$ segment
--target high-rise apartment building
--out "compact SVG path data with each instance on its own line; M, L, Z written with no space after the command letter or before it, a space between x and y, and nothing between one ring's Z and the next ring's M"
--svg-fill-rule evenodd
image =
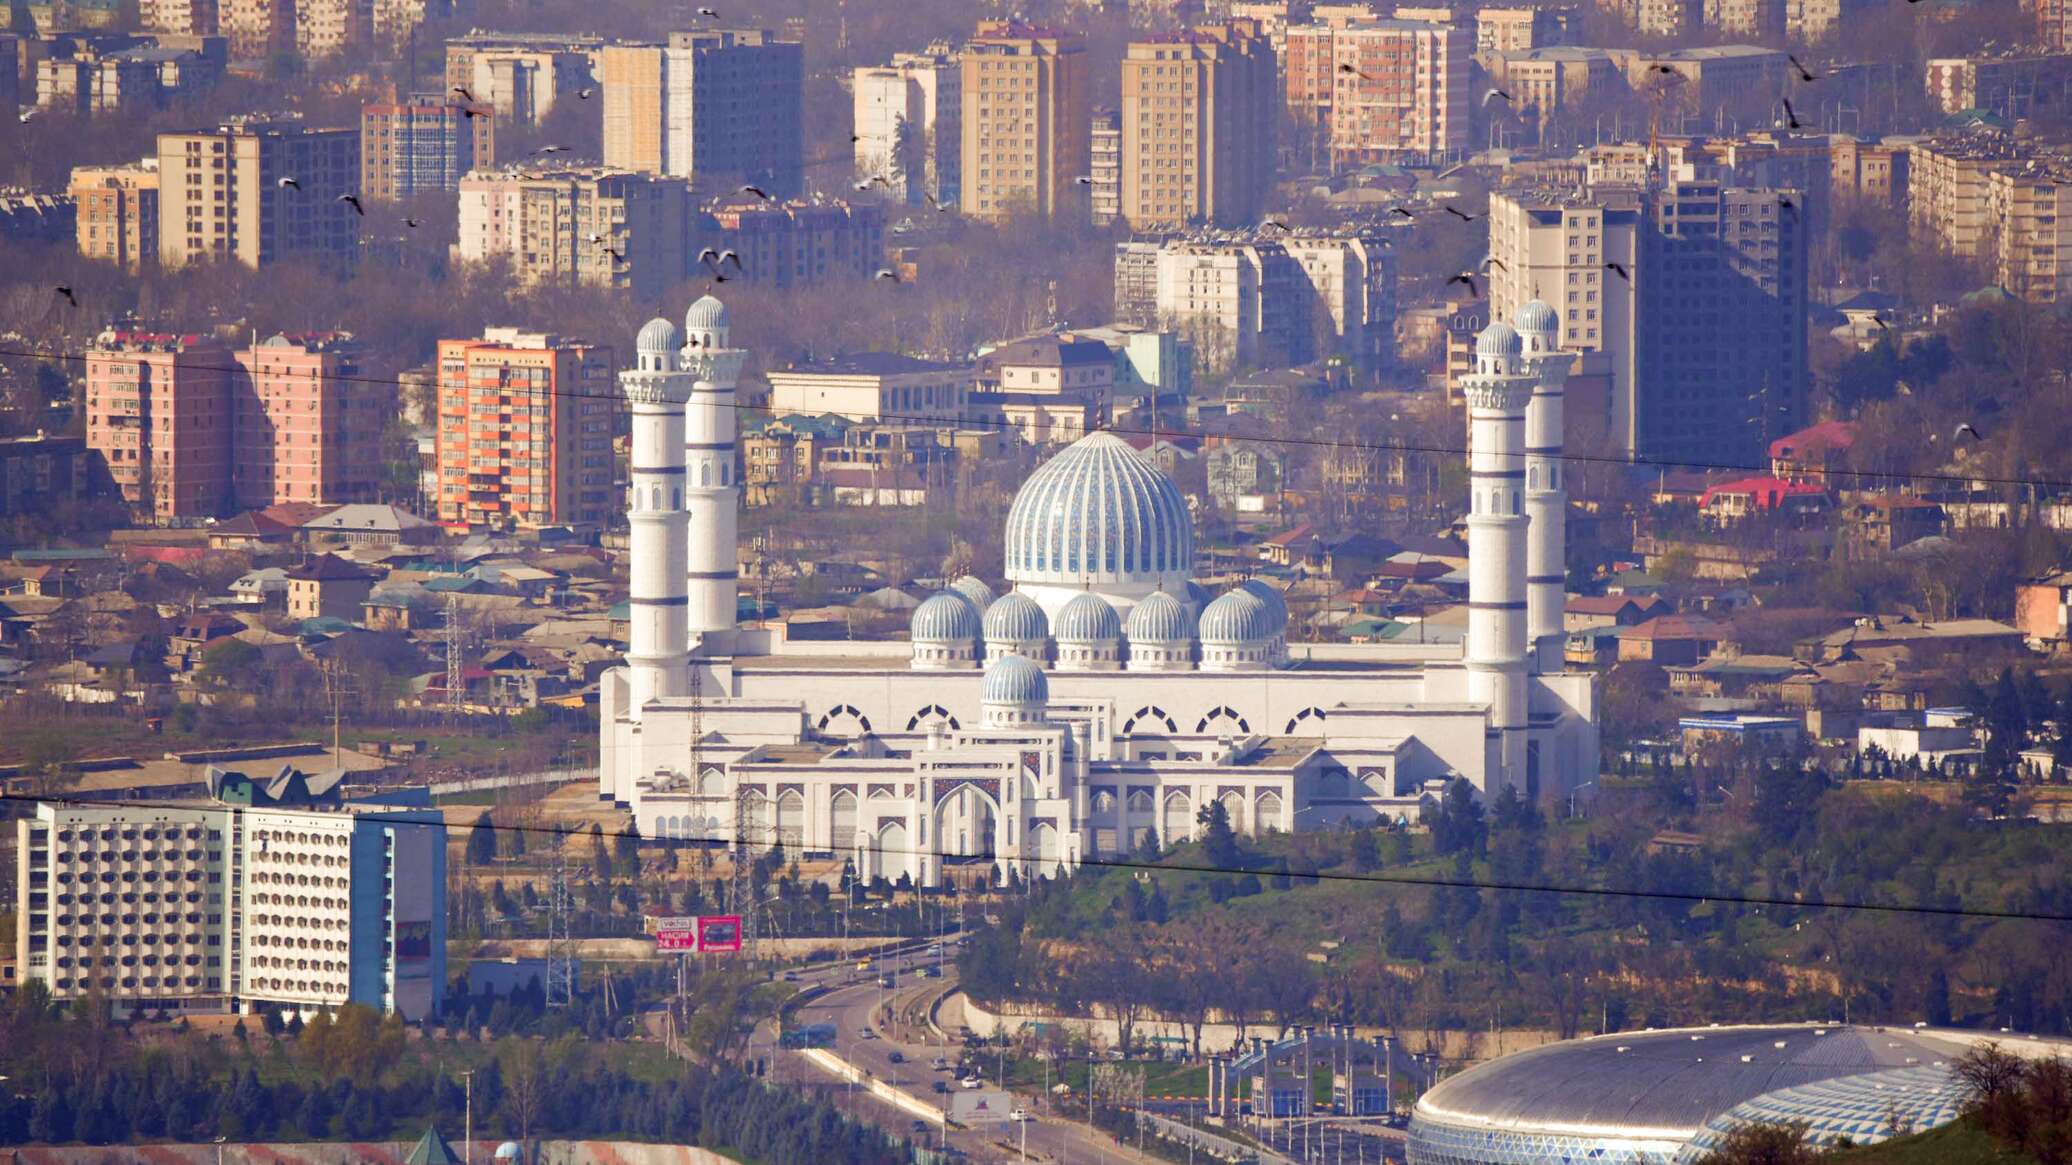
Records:
M372 0L372 30L376 46L390 51L407 48L416 29L429 20L447 20L464 21L473 15L475 7L474 0Z
M424 192L457 190L461 177L472 171L489 169L494 163L495 113L488 103L465 103L452 96L419 94L404 101L364 104L361 117L361 198L369 200L389 201L407 199Z
M1103 108L1092 115L1090 126L1090 217L1093 225L1105 227L1121 218L1123 137L1121 112Z
M858 176L884 176L895 199L910 204L922 203L924 193L939 205L957 205L960 199L962 128L962 70L957 55L946 42L936 42L923 52L896 54L889 65L861 67L854 71L854 158Z
M2018 297L2039 304L2072 299L2072 158L2061 151L2038 147L2007 136L1970 135L1916 143L1910 150L1907 203L1914 237L1955 256L1978 261L1993 273L1994 282Z
M1306 149L1324 151L1333 166L1361 162L1436 161L1460 155L1469 145L1470 114L1469 65L1472 42L1470 34L1454 25L1391 19L1344 25L1314 24L1289 28L1285 75L1287 108L1296 132L1307 137Z
M393 406L393 393L359 378L359 349L349 332L277 334L235 354L239 371L232 385L233 426L231 481L237 509L256 509L282 502L344 503L373 501L377 497L382 466L382 431Z
M1910 167L1910 150L1907 141L1871 141L1848 135L1832 135L1830 139L1830 188L1835 198L1861 200L1887 207L1903 206L1907 201Z
M1704 463L1755 449L1801 422L1806 396L1807 230L1798 192L1722 185L1719 180L1680 173L1653 187L1499 191L1491 199L1489 283L1490 311L1501 319L1535 297L1555 305L1562 323L1561 347L1598 361L1610 381L1606 416L1574 418L1590 428L1602 427L1621 455Z
M1534 116L1543 126L1562 106L1579 100L1594 89L1603 92L1605 86L1623 86L1621 71L1611 54L1603 49L1574 46L1556 46L1526 50L1499 52L1484 58L1492 83L1512 95L1511 109L1523 116Z
M614 485L613 439L616 395L611 350L584 342L511 328L489 328L480 339L441 340L438 346L437 509L439 521L451 525L530 528L558 525L604 525L620 509L621 493Z
M1205 366L1213 369L1302 364L1329 355L1347 356L1359 370L1370 373L1392 362L1395 356L1396 282L1394 259L1379 236L1362 233L1277 233L1271 238L1203 238L1161 243L1126 242L1117 246L1115 307L1120 318L1151 322L1187 337Z
M445 81L447 94L492 105L501 125L537 125L562 100L577 100L581 90L597 85L595 60L605 45L601 38L566 34L475 32L446 41Z
M68 52L39 59L36 65L36 101L42 108L84 116L113 113L139 113L197 97L220 81L227 63L227 44L221 36L165 36L157 44L145 43L115 48L75 45Z
M1874 19L1875 14L1884 10L1882 0L1786 0L1786 30L1789 37L1802 43L1815 43L1830 37L1842 35L1861 20Z
M135 164L118 166L76 167L72 170L68 189L75 206L78 250L82 257L115 264L132 271L158 263L159 179L156 157Z
M2031 13L2036 22L2038 43L2052 53L2062 53L2072 49L2072 0L2034 0Z
M806 286L842 279L871 279L885 263L885 211L878 203L836 201L770 203L743 194L717 200L700 215L686 251L735 251L741 266L729 276L745 283L779 287ZM692 275L708 270L694 258ZM729 263L722 273L734 270Z
M41 803L16 824L16 948L22 979L38 981L60 1002L97 994L125 1014L141 1011L245 1012L267 1005L309 1014L354 1002L416 1020L439 1013L445 982L445 828L437 810L377 804L270 805L199 801L190 804L84 805Z
M219 6L217 0L141 0L138 6L141 25L146 32L197 36L218 34L219 30Z
M231 439L234 415L230 388L236 371L230 348L207 335L111 331L102 333L88 350L86 361L86 429L89 448L104 460L110 477L127 505L156 521L209 517L228 511L230 500Z
M537 168L473 173L458 181L458 236L453 257L468 262L506 261L519 281L539 285L619 287L650 295L684 278L688 265L686 248L689 190L684 180L599 168Z
M127 503L157 521L199 518L291 501L336 504L375 500L382 463L381 433L393 399L358 381L357 350L348 333L278 334L237 352L209 335L110 331L99 336L87 353L87 446L102 458Z
M228 40L230 57L239 60L269 60L295 50L298 29L297 0L219 0L218 15L219 30Z
M599 54L604 120L603 154L607 166L692 179L709 189L752 183L778 197L801 193L803 178L803 56L800 44L761 30L713 30L673 33L666 44L606 46Z
M982 21L962 54L962 209L966 215L998 221L1020 211L1048 217L1077 210L1090 183L1088 63L1080 37L1010 21Z
M1254 23L1235 21L1128 44L1121 66L1121 217L1135 230L1201 223L1223 226L1248 225L1255 221L1278 163L1274 145L1277 72L1273 53Z
M352 53L364 53L371 47L373 34L373 6L370 0L295 0L295 52L305 61L316 61Z
M1560 8L1532 5L1517 7L1481 7L1475 14L1475 43L1477 53L1529 51L1568 43L1568 20L1571 14Z
M160 186L159 254L162 265L175 268L191 261L233 260L252 268L292 260L312 260L335 266L351 266L357 255L359 216L337 195L359 192L359 135L355 129L309 129L294 118L235 119L214 130L159 134L158 143Z

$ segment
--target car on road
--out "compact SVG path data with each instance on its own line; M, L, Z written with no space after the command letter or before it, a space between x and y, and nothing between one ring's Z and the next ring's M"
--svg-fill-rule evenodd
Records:
M799 982L799 973L794 970L786 970L782 977L784 982Z
M896 983L895 976L888 972L879 977L878 982L880 987L889 989L895 987Z
M888 1061L893 1064L903 1064L905 1060L904 1054L896 1049L888 1053Z
M959 1082L959 1087L969 1090L973 1090L978 1089L984 1086L984 1082L981 1076L975 1075L962 1078Z
M919 973L923 978L938 979L942 977L942 971L938 966L930 964L922 967Z
M1008 1115L1007 1119L1012 1122L1022 1122L1030 1119L1030 1114L1024 1109L1020 1107L1016 1107Z
M930 1130L929 1123L923 1120L917 1119L910 1122L910 1134L918 1136L927 1134Z
M859 1038L866 1040L875 1040L880 1038L874 1030L868 1027L861 1028Z
M941 943L931 943L926 949L927 954L933 956L940 956L943 952L943 947Z
M948 1084L940 1079L932 1082L932 1092L940 1094L947 1094L950 1090Z
M932 1063L932 1070L940 1072L950 1070L950 1063L944 1056L936 1056Z

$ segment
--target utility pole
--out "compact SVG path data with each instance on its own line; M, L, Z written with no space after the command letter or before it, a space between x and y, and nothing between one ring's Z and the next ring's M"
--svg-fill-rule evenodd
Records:
M321 669L327 697L331 707L332 735L334 769L342 769L341 726L341 697L358 694L356 688L352 687L336 660L326 660Z
M464 1082L464 1165L472 1165L472 1077L475 1072L474 1068L461 1072Z
M463 683L463 670L461 660L461 634L457 596L449 592L446 605L444 635L446 654L446 700L449 722L459 714Z

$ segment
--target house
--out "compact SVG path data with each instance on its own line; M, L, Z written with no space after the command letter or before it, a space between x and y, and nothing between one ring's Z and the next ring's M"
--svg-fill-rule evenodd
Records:
M228 590L232 599L241 604L252 606L272 606L284 603L288 587L287 569L279 567L267 567L248 571L230 584Z
M1694 664L1713 653L1726 633L1722 626L1702 617L1673 614L1658 616L1638 625L1624 629L1618 635L1618 658L1621 662L1636 661L1652 662L1665 667Z
M1349 581L1365 577L1402 549L1399 543L1380 535L1366 532L1358 532L1327 541L1321 563L1323 572L1334 580Z
M1799 517L1815 517L1827 509L1827 495L1823 486L1807 482L1795 482L1768 475L1741 478L1711 486L1699 498L1699 510L1717 521L1727 522L1736 521L1762 513Z
M1312 564L1319 559L1324 540L1312 523L1304 522L1294 527L1269 536L1259 543L1259 557L1267 562L1283 568Z
M1944 511L1940 505L1921 498L1902 495L1874 494L1852 502L1843 508L1843 538L1858 550L1891 552L1925 539L1942 535L1946 525Z
M211 525L206 532L207 544L210 550L251 552L290 543L297 536L299 525L274 517L263 510L253 510Z
M1920 761L1924 764L1954 763L1969 766L1982 752L1978 731L1967 711L1962 709L1929 709L1923 712L1875 716L1860 726L1857 735L1858 753L1868 753L1874 750L1896 761Z
M2067 628L2072 625L2072 571L2058 570L2016 585L2014 624L2032 649L2056 652L2064 652L2072 641Z
M16 575L10 593L29 598L62 598L76 592L71 573L60 566L46 564L27 568Z
M1617 626L1599 626L1568 630L1564 645L1564 660L1569 666L1585 669L1608 667L1618 660L1620 647L1619 636L1625 629Z
M203 654L209 646L245 631L247 626L241 621L227 614L209 613L188 616L175 624L167 641L167 665L173 672L184 674L192 671L200 665Z
M1833 420L1819 423L1775 440L1768 446L1772 477L1790 482L1803 482L1825 485L1830 471L1838 467L1856 439L1859 427L1856 422Z
M1670 693L1681 698L1711 700L1772 701L1779 699L1782 682L1798 673L1807 666L1789 656L1763 655L1730 655L1714 654L1693 664L1667 667Z
M371 631L411 631L438 624L435 605L427 591L417 587L385 587L371 593L361 605L361 624Z
M1818 663L1865 658L1917 664L1936 656L1957 654L1974 664L1998 654L2019 653L2024 647L2023 633L2013 626L1987 619L1960 619L1928 623L1904 615L1860 617L1853 625L1793 645L1795 657Z
M1786 751L1799 742L1803 734L1801 722L1795 717L1741 712L1681 717L1678 724L1685 754L1701 750L1708 745L1723 743L1760 751Z
M393 506L369 503L339 506L302 523L302 534L314 544L365 546L424 545L437 542L443 534L439 525Z
M379 574L328 552L288 572L287 615L292 619L335 618L349 622L360 617L362 605L370 595Z
M1563 617L1564 629L1571 632L1594 628L1620 628L1639 625L1656 616L1671 613L1674 609L1667 601L1655 595L1636 595L1618 594L1599 596L1572 596L1566 600Z

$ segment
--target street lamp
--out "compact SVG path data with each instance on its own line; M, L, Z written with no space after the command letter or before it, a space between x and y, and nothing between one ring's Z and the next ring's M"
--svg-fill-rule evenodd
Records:
M475 1072L474 1068L461 1072L464 1082L464 1165L472 1165L472 1077Z

